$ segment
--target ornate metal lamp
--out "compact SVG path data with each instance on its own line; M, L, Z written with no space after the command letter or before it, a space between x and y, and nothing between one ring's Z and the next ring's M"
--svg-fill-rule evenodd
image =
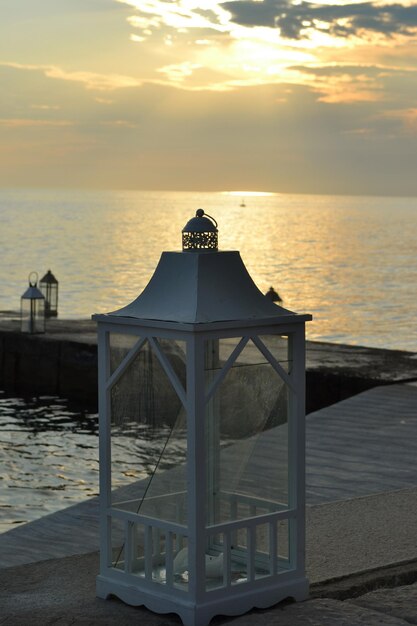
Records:
M58 286L59 284L57 280L49 269L40 281L39 284L40 291L44 294L45 300L45 317L56 317L58 314Z
M185 251L212 250L217 252L218 246L217 222L211 217L204 213L203 209L198 209L196 212L196 216L188 221L182 232L182 243L184 252Z
M45 299L42 293L37 287L38 274L35 272L29 273L29 286L28 288L21 297L21 332L30 333L45 333Z
M287 597L304 600L309 590L304 568L304 463L305 323L312 316L293 313L266 299L251 280L238 252L220 252L217 248L217 224L200 210L183 230L183 252L163 252L154 274L144 292L128 306L108 314L92 316L98 323L99 369L101 539L101 562L97 585L97 596L105 598L112 594L133 605L143 605L158 613L177 612L186 626L206 626L215 614L238 615L254 607L268 607Z

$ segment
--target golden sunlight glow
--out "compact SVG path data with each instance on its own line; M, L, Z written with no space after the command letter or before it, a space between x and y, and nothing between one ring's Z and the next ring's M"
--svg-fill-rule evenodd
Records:
M233 206L253 202L252 196L270 195L260 189L309 193L369 193L399 195L416 193L417 181L412 153L417 129L417 25L415 21L416 0L166 0L102 0L54 2L50 0L5 2L1 12L3 30L15 34L1 42L0 73L6 87L0 113L0 185L96 187L223 190L234 197Z
M315 57L309 52L304 52L288 46L273 46L255 39L246 39L234 43L232 50L241 67L246 63L259 65L263 72L267 72L269 67L272 65L283 67L291 63L301 63L313 61Z
M381 45L388 45L389 38L382 32L378 33L372 30L354 31L348 36L344 34L336 35L324 17L320 19L305 19L299 32L300 37L284 38L278 27L244 24L232 19L232 14L224 10L219 0L179 0L168 3L161 0L116 0L137 9L138 14L129 16L128 21L137 31L130 39L143 45L154 36L161 52L161 42L172 50L171 56L160 56L163 60L154 70L154 77L149 76L148 81L157 84L165 84L191 91L206 90L224 92L244 87L285 83L308 86L321 93L318 97L321 101L331 103L344 102L374 101L380 99L375 78L348 76L348 72L318 72L314 68L327 68L338 52L345 65L350 65L350 55L356 56L358 49ZM333 26L349 30L352 17L340 17L332 22ZM351 5L349 0L324 0L320 5ZM193 36L193 30L197 32L197 36Z
M266 197L280 195L278 194L273 192L255 191L225 191L221 192L223 195L236 196L242 197L243 200L246 197Z

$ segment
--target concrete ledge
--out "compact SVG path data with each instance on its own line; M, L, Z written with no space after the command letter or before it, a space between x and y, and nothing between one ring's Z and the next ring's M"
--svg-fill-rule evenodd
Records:
M307 507L306 522L306 540L307 572L311 584L328 582L371 571L417 560L416 530L417 526L417 487L409 488Z
M395 588L404 585L410 585L417 582L417 558L412 560L392 565L370 569L364 572L355 573L350 575L315 583L310 586L310 598L331 598L341 600L359 597L367 593L380 589L386 589Z
M377 386L399 382L409 382L417 380L417 353L404 351L373 348L358 346L307 341L306 350L306 412L310 413Z
M312 585L346 578L350 576L417 560L417 546L415 535L417 524L417 486L406 489L306 507L306 565L307 575ZM95 497L11 530L0 535L0 569L52 558L92 552L99 549L98 498Z
M50 328L47 333L40 335L23 334L19 331L17 322L2 322L0 326L0 387L9 393L45 395L57 395L81 402L94 411L97 406L97 348L95 334L95 324L91 322L69 322L54 320L49 323Z
M18 320L3 319L0 312L0 387L9 393L60 395L87 404L90 409L95 410L97 406L97 350L96 323L90 320L49 320L46 333L42 335L29 335L20 333ZM306 408L307 414L378 385L417 380L417 353L307 341L306 379L307 387Z
M406 626L417 621L417 547L415 542L417 488L404 490L311 507L307 509L307 539L308 573L312 582L309 599L299 603L284 602L268 609L256 609L237 618L215 617L210 626L233 623L237 626L304 626L308 624L316 626ZM96 598L95 581L99 566L98 551L90 552L94 542L87 535L85 553L0 569L0 603L2 610L0 621L8 626L62 624L101 624L119 626L141 623L151 626L179 626L181 622L175 614L162 615L154 614L142 607L131 607L116 599L102 600ZM49 534L48 547L53 548L54 540L50 533L56 532L55 541L59 544L64 532L66 539L77 538L77 550L85 527L85 520L81 512L83 504L80 508L80 522L77 528L76 507L71 507L72 522L68 527L62 526L63 511L0 536L5 542L0 549L9 544L7 535L16 534L19 544L19 530L28 533L24 542L20 536L20 548L23 552L26 544L32 542L32 550L38 538L29 531L41 522Z

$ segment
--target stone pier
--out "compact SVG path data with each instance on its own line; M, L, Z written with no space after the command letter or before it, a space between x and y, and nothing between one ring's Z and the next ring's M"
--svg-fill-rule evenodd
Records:
M97 406L97 352L96 323L90 320L67 320L55 319L47 321L47 333L38 335L21 334L18 319L0 313L0 389L13 394L57 395L82 403L93 411ZM305 410L309 413L376 386L417 380L417 353L320 342L307 341L306 376L307 389Z

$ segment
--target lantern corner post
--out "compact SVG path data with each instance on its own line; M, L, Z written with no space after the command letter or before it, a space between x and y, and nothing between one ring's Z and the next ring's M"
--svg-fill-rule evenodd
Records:
M292 354L292 377L294 390L291 394L292 402L291 413L292 413L290 437L290 449L297 452L291 461L291 472L294 478L290 487L291 498L297 512L297 517L294 531L290 539L296 562L296 568L300 575L304 577L304 584L300 588L298 600L306 599L309 591L309 582L305 573L305 540L306 526L305 522L306 502L306 430L305 407L305 391L306 387L305 378L306 374L305 367L306 352L305 347L305 322L294 324L294 330L290 335L290 344L289 348Z
M100 495L99 514L100 558L100 574L104 575L111 564L111 540L110 521L108 513L111 503L111 471L110 412L109 391L107 382L110 375L110 332L102 323L98 322L98 390L99 434L99 491Z
M205 401L204 340L201 334L191 333L188 338L187 353L187 449L188 521L188 542L190 577L189 588L191 596L196 604L201 604L205 595L205 547L206 541L205 496L206 475L205 448ZM193 619L190 614L187 619Z

